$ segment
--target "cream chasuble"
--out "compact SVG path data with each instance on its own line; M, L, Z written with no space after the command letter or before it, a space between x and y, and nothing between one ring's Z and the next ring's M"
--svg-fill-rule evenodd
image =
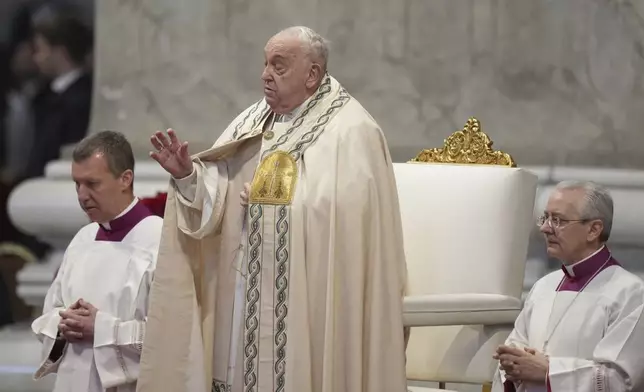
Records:
M55 279L47 294L42 315L32 323L32 329L43 344L43 361L35 376L36 380L50 373L57 373L54 392L123 392L134 391L139 371L139 362L145 331L149 291L153 277L162 225L162 218L153 215L136 199L126 213L102 227L95 223L88 224L78 232L66 250L63 261ZM66 343L58 338L59 312L67 308L81 298L98 308L95 321L93 342ZM61 356L57 358L51 357L56 344L64 346Z
M228 127L212 149L196 155L193 174L188 179L174 180L169 190L159 261L152 289L150 313L137 390L145 392L183 391L282 392L385 392L406 390L402 311L406 273L397 192L386 141L374 119L328 74L316 93L299 108L292 118L279 122L263 99L244 111ZM239 195L245 182L251 182L250 206L243 209Z
M493 387L494 392L509 391L593 392L616 391L644 391L644 385L644 281L623 269L612 257L609 250L605 247L589 258L573 266L549 274L539 280L533 287L506 343L521 347L531 347L548 355L550 364L546 383L535 385L524 383L513 383L506 380L502 371L497 371Z

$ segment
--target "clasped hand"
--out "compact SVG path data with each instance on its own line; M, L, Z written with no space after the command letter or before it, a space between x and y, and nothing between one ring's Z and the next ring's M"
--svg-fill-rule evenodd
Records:
M94 326L97 310L93 305L81 299L79 299L67 309L59 312L61 319L58 328L64 339L71 343L82 342L80 341L93 342L94 332Z
M540 384L544 384L548 373L549 363L548 357L532 348L527 347L523 349L516 347L502 345L497 348L497 351L493 358L499 361L501 369L506 373L506 379L515 382L526 382Z

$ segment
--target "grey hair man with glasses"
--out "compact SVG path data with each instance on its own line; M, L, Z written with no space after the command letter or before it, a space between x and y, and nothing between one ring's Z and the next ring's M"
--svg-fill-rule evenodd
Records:
M499 364L492 391L546 391L550 392L631 391L644 391L644 319L642 315L644 304L644 281L626 270L615 260L606 244L610 236L613 217L613 200L608 190L592 182L567 181L558 184L550 196L542 216L536 222L545 238L548 255L559 260L563 267L538 280L533 287L507 341L497 349L495 357Z

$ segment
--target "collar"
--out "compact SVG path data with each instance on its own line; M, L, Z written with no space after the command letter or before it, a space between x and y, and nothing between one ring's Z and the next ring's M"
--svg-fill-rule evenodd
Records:
M75 81L79 79L82 73L81 69L74 69L64 74L60 75L53 80L51 84L51 89L56 93L60 94L67 90Z
M297 107L289 113L276 116L276 118L275 122L288 122L294 119L299 113L301 109L304 105L310 98L307 98L307 99L304 103Z
M111 222L115 221L129 212L136 205L139 200L136 196L133 201L118 215L115 218L108 222L103 223L99 223L103 228L107 230L111 230Z
M276 117L275 122L288 122L292 120L298 115L299 115L303 107L307 106L308 102L312 100L315 96L317 92L313 94L307 98L297 107L290 112L286 114L278 115Z
M604 245L598 250L586 258L570 266L562 266L562 270L564 274L557 291L574 291L578 292L583 290L589 282L603 270L611 266L620 264L612 257L610 250Z
M590 255L580 261L570 265L562 265L562 269L567 276L571 278L578 277L589 274L592 274L605 262L606 258L610 252L607 249L605 245L604 245L598 249ZM606 256L600 261L601 257L596 257L602 252L606 253ZM586 261L591 261L587 264ZM599 265L595 264L599 263Z
M137 198L118 216L108 223L103 224L99 224L99 229L97 232L95 240L100 241L120 242L137 224L145 218L152 215L148 208Z

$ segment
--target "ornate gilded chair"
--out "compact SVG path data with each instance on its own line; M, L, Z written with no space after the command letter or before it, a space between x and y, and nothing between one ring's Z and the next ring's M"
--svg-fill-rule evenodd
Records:
M409 281L408 295L404 302L404 323L412 329L407 350L407 375L411 391L428 391L427 382L439 383L439 389L445 389L445 383L479 384L488 389L496 366L492 358L495 348L506 339L522 306L521 297L529 238L533 225L533 212L537 181L536 175L517 167L509 154L492 150L492 143L476 119L469 119L464 128L449 137L441 149L424 150L411 162L394 165L400 201Z

